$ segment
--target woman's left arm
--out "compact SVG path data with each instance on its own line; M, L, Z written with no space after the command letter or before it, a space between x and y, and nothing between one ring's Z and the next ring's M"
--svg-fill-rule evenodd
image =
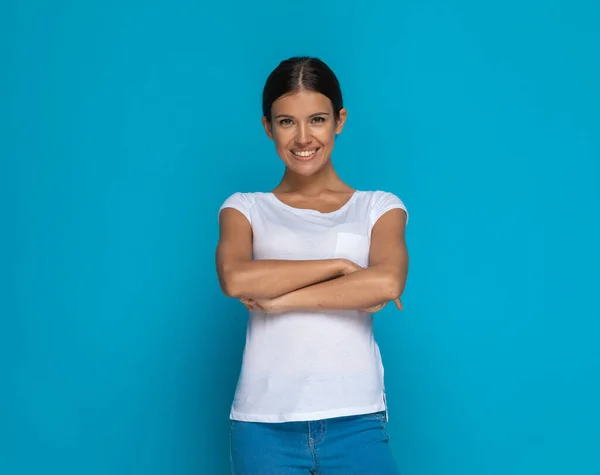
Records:
M408 269L408 254L405 238L405 231L407 216L404 210L396 208L389 211L379 218L372 230L369 260L369 267L336 279L303 288L270 300L259 300L254 303L268 312L281 312L293 310L359 310L373 307L399 298L404 290Z

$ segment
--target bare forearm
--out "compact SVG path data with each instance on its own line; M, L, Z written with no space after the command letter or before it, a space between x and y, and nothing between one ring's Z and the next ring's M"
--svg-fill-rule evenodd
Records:
M253 260L239 263L224 269L220 269L219 273L223 290L227 295L237 298L249 298L256 299L273 298L343 275L347 267L348 262L342 259L325 259L300 261L294 260Z
M383 268L371 267L342 277L332 281L317 284L283 295L275 300L274 306L280 311L303 310L356 310L368 308L400 297L403 291L406 278L406 270L392 271Z

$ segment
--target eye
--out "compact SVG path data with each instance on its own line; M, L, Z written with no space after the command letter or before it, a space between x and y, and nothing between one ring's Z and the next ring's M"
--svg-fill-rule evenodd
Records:
M292 120L288 118L284 118L279 121L279 124L282 126L288 126L292 124Z
M323 117L314 117L312 120L313 123L315 123L319 124L324 122L327 120Z

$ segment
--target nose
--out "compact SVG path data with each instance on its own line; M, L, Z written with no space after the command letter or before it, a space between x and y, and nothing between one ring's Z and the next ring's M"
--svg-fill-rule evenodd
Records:
M311 139L307 124L300 123L298 127L297 132L295 139L296 143L300 145L305 145L310 143Z

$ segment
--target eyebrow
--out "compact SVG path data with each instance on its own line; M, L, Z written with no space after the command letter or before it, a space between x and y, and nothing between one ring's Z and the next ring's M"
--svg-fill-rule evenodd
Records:
M329 115L331 114L327 112L318 112L313 114L312 114L308 117L312 118L316 116ZM276 118L274 119L283 118L293 118L293 116L285 114L279 114L273 118Z

